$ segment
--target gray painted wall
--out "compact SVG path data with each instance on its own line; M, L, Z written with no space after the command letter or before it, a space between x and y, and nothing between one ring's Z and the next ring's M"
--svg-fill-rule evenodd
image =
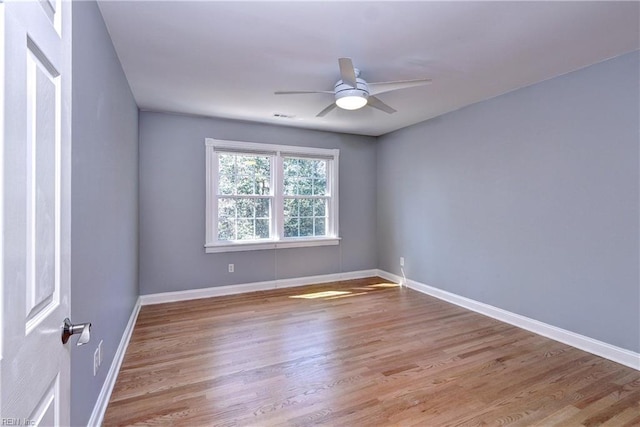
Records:
M96 3L92 2L73 2L73 43L72 190L72 223L71 310L73 322L93 322L91 342L85 346L72 348L71 407L71 419L74 426L87 425L91 413L138 295L137 275L138 171L138 111ZM103 340L104 361L95 378L92 370L93 354L100 340Z
M633 351L640 352L639 203L639 93L640 58L637 52L489 100L379 138L377 163L378 267L399 274L399 256L406 257L405 270L408 278Z
M376 138L368 137L322 132L235 121L149 112L140 112L140 294L146 294L344 272L375 268L377 259L376 247L375 188ZM209 254L204 253L205 223L205 151L204 141L206 137L222 139L340 149L340 234L343 239L339 246L270 250ZM235 273L228 273L228 263L235 263Z

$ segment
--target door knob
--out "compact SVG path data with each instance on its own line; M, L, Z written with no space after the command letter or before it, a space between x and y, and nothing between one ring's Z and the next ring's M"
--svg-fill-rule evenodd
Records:
M90 335L91 323L81 323L76 325L72 324L69 318L65 318L64 321L62 335L62 340L63 344L66 344L71 336L77 334L81 334L77 342L78 346L88 343L90 339Z

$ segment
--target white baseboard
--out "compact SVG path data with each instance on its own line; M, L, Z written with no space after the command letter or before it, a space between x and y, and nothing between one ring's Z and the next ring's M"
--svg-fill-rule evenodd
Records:
M640 371L640 353L633 352L592 338L569 331L520 315L483 303L426 285L406 278L405 285L415 290L462 307L496 319L571 346L602 357ZM404 278L379 269L376 275L401 284Z
M258 291L309 285L336 281L356 279L375 276L378 272L377 269L359 271L304 277L242 284L212 287L201 289L149 294L140 296L141 305L147 305L181 301L194 299L205 298L236 294Z
M104 418L108 403L110 398L121 366L140 310L141 305L140 298L138 298L128 321L117 349L97 400L88 423L88 427L94 427L101 426Z

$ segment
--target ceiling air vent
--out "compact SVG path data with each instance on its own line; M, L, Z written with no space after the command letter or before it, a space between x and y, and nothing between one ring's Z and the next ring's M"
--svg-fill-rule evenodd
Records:
M295 115L290 115L282 113L274 113L272 117L281 118L291 119L295 117Z

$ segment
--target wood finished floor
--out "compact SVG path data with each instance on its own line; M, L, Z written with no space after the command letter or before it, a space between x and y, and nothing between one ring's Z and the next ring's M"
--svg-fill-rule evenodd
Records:
M342 426L414 425L419 426L476 425L551 426L640 426L640 372L551 340L408 289L387 286L382 278L358 280L142 307L105 416L104 425L277 426L333 425Z

